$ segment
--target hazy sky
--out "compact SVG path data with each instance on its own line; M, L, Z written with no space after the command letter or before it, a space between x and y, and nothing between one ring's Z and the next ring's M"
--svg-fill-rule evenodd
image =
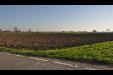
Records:
M65 30L70 31L93 31L91 30L95 29L99 31L105 31L107 29L111 29L109 30L113 31L113 5L0 5L0 28L3 29L7 29L11 30L15 27L17 27L22 30L26 30L30 29L35 31L61 31Z

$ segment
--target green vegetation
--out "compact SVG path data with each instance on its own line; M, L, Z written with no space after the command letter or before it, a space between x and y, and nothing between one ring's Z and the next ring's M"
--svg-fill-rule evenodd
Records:
M113 41L109 42L107 42L92 44L82 46L76 47L67 48L63 49L49 50L40 50L36 51L32 50L26 50L16 49L12 48L0 47L0 52L7 52L12 53L25 55L30 56L39 56L44 57L57 58L62 59L73 60L77 60L81 61L82 59L82 61L91 62L108 63L113 64Z

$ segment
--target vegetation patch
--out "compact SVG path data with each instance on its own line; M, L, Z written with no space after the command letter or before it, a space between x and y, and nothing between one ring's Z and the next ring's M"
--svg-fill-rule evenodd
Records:
M113 41L109 42L107 42L92 44L82 46L76 47L67 48L63 49L49 50L38 50L36 51L32 50L28 50L16 49L12 48L0 47L0 52L7 52L12 53L25 55L30 56L34 56L39 57L37 56L44 57L57 58L62 59L73 60L77 60L81 61L81 60L83 61L92 63L93 62L106 63L113 64Z

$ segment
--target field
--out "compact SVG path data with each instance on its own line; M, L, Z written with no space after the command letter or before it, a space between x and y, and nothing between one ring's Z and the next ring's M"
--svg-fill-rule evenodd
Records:
M61 32L57 33L53 32L52 34L52 32L48 33L44 32L46 33L42 32L38 33L39 32L22 32L18 33L12 32L0 32L0 46L12 48L25 49L38 50L42 50L57 49L72 47L85 45L90 44L98 43L100 42L113 41L113 33L73 33L75 32L71 33L64 33L66 32L62 33L64 32L60 33Z
M36 56L40 57L38 56L45 57L56 58L69 60L78 61L82 61L92 63L96 63L109 64L113 64L113 41L109 42L106 42L93 44L87 45L76 47L72 47L63 49L49 50L36 51L32 50L28 50L18 49L12 48L0 47L0 52L6 52L18 54L29 56L34 56L38 57Z
M113 64L113 33L73 33L67 33L47 32L39 32L41 33L35 32L22 32L18 33L12 32L0 32L0 52L7 52L19 54L30 56L37 56L55 58L71 60L75 60L88 62L92 63L93 62L106 63Z

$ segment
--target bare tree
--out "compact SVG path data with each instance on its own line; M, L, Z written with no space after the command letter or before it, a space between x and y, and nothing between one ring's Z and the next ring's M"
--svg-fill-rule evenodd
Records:
M93 30L93 32L96 32L96 30Z
M61 31L64 32L66 31Z
M2 29L0 29L0 32L2 32Z
M18 32L18 28L16 26L14 29L14 32Z

